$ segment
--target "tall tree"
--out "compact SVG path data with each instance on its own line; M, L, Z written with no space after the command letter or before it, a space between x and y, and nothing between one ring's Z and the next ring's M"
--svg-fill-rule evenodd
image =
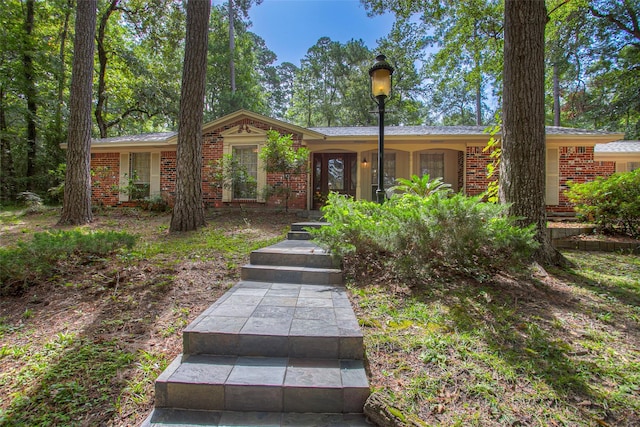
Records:
M271 108L267 101L268 93L264 89L269 78L269 73L276 56L266 46L264 40L249 31L250 22L240 18L244 15L237 12L237 17L234 23L235 42L234 63L236 90L233 94L229 86L230 76L229 64L231 53L228 47L227 15L224 8L220 6L212 6L210 23L208 66L205 109L205 121L214 119L242 108L266 115L271 114ZM236 0L235 4L239 9L239 2Z
M25 87L24 93L27 104L26 116L27 130L26 138L27 144L27 169L26 174L29 179L28 186L31 191L37 187L34 181L37 146L36 136L37 136L36 124L37 120L37 108L36 97L37 95L33 61L34 49L33 34L35 11L35 0L26 0L26 11L24 27L24 38L22 52L22 56Z
M59 225L77 225L92 222L91 200L90 153L92 120L91 119L93 76L93 63L96 20L97 0L84 0L77 2L75 32L74 53L70 99L70 116L68 133L67 164L65 182L63 207Z
M361 40L351 40L344 44L334 41L327 37L322 37L307 52L296 75L294 82L294 92L290 108L286 115L289 119L304 126L337 126L358 124L362 125L375 123L375 117L368 113L372 107L369 95L367 70L371 65L373 55Z
M188 231L195 230L205 224L204 209L202 195L202 129L207 63L208 33L211 4L209 0L189 0L186 7L187 11L184 64L183 69L179 119L177 157L176 164L176 197L170 227L170 232Z
M491 88L499 84L502 59L502 0L419 0L415 1L397 0L361 0L370 14L394 13L396 17L396 24L409 21L424 34L420 51L423 55L424 67L424 79L431 81L430 91L433 95L431 100L431 108L436 108L432 115L443 117L448 124L481 124L489 114L484 113L486 100ZM452 94L456 95L456 101L449 104ZM434 44L439 48L434 51L428 51Z
M541 243L536 255L537 260L545 264L560 262L561 257L551 244L546 228L545 183L545 125L544 96L544 38L547 14L544 0L505 0L504 20L505 26L504 53L502 151L500 170L499 198L501 202L508 204L508 214L519 218L522 225L534 224L536 229L536 239Z
M252 4L254 3L258 5L261 4L262 0L228 0L228 18L229 40L229 53L230 86L232 98L232 103L235 99L236 87L236 79L235 58L236 54L235 41L235 21L239 11L245 19L248 19L248 11Z

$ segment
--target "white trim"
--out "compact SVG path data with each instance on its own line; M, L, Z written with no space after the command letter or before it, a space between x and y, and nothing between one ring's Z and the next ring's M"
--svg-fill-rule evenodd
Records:
M129 201L129 193L125 192L119 190L127 186L129 177L130 161L130 152L120 152L119 178L119 187L120 187L118 191L119 195L119 201L124 202Z
M160 195L161 191L160 184L160 152L151 152L150 155L150 196L155 196Z
M546 205L559 205L559 193L560 189L559 182L559 148L546 148L546 176L545 191L546 195L545 200Z

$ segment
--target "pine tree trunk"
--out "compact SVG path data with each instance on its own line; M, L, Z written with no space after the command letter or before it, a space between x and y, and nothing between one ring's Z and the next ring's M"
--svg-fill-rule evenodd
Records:
M95 112L95 116L101 138L106 138L108 135L108 125L105 115L107 99L106 82L106 73L108 57L105 45L106 27L111 14L116 10L119 0L111 0L109 6L101 17L99 26L97 39L98 57L98 81L97 100Z
M65 181L63 209L59 225L77 225L92 222L91 200L90 152L92 120L91 115L92 101L94 42L96 19L97 0L84 0L77 2L75 31L74 54L72 70L72 78L69 103L70 113L68 134L67 165Z
M6 136L8 134L7 129L7 122L4 104L5 100L5 95L3 87L0 85L0 201L7 201L12 199L15 195L15 171L13 165L13 160L10 141Z
M519 224L524 225L534 224L536 228L536 238L541 245L536 254L536 260L544 264L558 263L560 254L552 247L546 228L545 184L545 162L546 158L545 135L544 86L544 32L547 19L546 9L544 0L505 0L505 29L504 52L502 155L500 167L500 201L509 204L508 214L522 219Z
M170 227L171 232L195 230L205 224L202 190L202 128L207 62L208 34L208 27L210 11L210 2L206 0L188 0L187 9L185 51L180 104L178 140L176 167L176 195Z
M233 97L236 91L235 66L235 61L234 57L235 53L235 37L234 20L235 12L234 14L233 0L228 0L229 27L229 38L230 60L230 71L231 91Z
M25 85L25 96L27 104L26 120L27 126L27 133L26 137L27 143L27 166L26 175L28 179L28 190L35 190L37 186L35 180L35 166L37 149L36 132L36 117L37 113L36 94L36 88L32 55L34 50L32 37L35 13L34 8L35 0L27 0L26 5L25 30L22 63L23 61L23 69Z
M554 120L554 126L561 126L560 105L560 88L558 71L558 67L555 62L553 65L553 98Z

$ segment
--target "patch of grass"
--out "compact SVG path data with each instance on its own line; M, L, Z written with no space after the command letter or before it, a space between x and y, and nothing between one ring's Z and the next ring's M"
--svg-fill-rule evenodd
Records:
M456 279L425 283L420 287L411 288L395 283L362 284L362 280L349 284L364 333L373 387L388 396L403 413L416 415L429 425L468 425L491 426L514 425L640 425L640 323L637 317L640 292L640 258L626 255L568 252L567 256L576 264L572 270L552 272L543 282L520 278L497 277L493 282L481 283Z
M66 262L75 257L80 262L90 262L101 259L100 257L113 252L121 248L131 248L134 244L136 239L133 235L123 232L98 232L88 233L79 229L68 231L58 231L33 233L31 240L20 241L13 247L0 247L0 295L7 295L21 292L32 283L40 280L44 277L54 275L58 267L58 263L64 260Z
M235 230L231 233L221 233L216 224L212 222L205 227L193 233L186 233L178 235L168 235L155 241L140 243L131 254L137 258L148 259L163 254L169 254L177 258L197 258L201 260L205 260L222 255L231 261L235 257L272 244L282 240L284 233L274 238L260 238L258 230L250 228Z
M195 233L167 234L168 215L152 215L136 210L119 210L113 209L81 229L60 231L55 225L56 218L36 214L19 217L18 226L1 227L3 250L17 253L20 248L31 250L28 257L16 257L15 269L30 275L23 297L6 296L0 300L0 426L63 425L137 425L145 417L153 399L153 384L157 376L181 349L180 330L236 281L237 267L247 262L249 251L280 241L294 217L279 215L255 215L246 220L240 215L220 215L210 220L210 225ZM137 237L132 248L96 254L87 249L105 242L103 233L116 232ZM24 268L36 252L40 255L35 261L42 264L48 249L65 255L51 262L49 275L32 275L37 267ZM88 236L89 244L69 252L65 249L76 232ZM28 230L45 231L38 234Z
M0 417L0 426L72 425L102 424L101 420L108 420L111 412L115 410L110 396L113 388L123 381L117 372L130 366L136 360L136 355L125 350L115 341L95 342L75 335L60 333L38 350L31 348L27 349L29 362L9 372L4 371L0 379L5 397L10 403ZM15 348L11 357L25 357L17 354ZM93 412L100 407L100 412Z

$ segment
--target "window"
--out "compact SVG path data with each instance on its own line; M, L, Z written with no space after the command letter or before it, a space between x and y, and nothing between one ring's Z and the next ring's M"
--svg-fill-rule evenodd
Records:
M234 163L234 169L232 183L233 199L257 199L258 156L258 149L257 145L251 145L249 146L239 146L233 147L232 152Z
M151 166L151 153L131 153L130 156L129 181L130 188L129 189L131 199L135 200L143 199L150 196Z
M383 180L385 191L396 184L396 153L388 153L384 152L384 178ZM371 173L372 172L371 178L372 188L372 200L376 200L376 191L378 187L378 159L376 154L372 159Z
M429 175L431 179L439 178L444 179L444 154L440 153L425 153L420 155L420 171L421 175Z
M627 162L627 171L631 172L637 169L640 169L640 162Z

